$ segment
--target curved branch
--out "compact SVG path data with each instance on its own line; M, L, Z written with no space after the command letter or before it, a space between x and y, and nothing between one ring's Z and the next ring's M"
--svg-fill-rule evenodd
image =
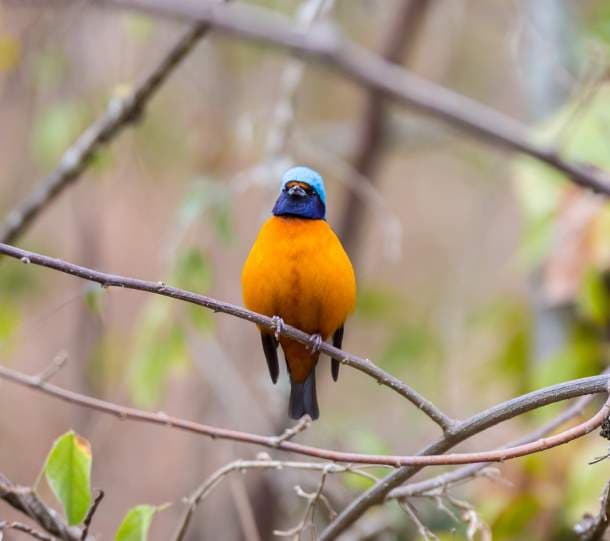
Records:
M424 467L416 465L398 468L362 494L349 504L339 515L321 534L319 541L328 541L334 539L360 518L369 508L382 502L393 490L420 471ZM481 414L477 414L459 423L452 433L430 444L419 452L418 456L438 455L445 452L449 449L483 430L481 423L487 428L491 425L485 411ZM496 410L496 414L502 415L505 406L511 403L516 408L523 407L522 396L509 402L497 406L486 411ZM558 390L555 386L547 389L551 396ZM607 375L596 376L607 379ZM547 399L554 401L551 397L547 395ZM535 392L524 397L538 394Z
M610 197L610 176L592 165L577 163L563 159L554 148L535 143L529 135L527 127L516 120L466 97L420 77L386 61L339 35L327 26L305 30L295 28L293 22L272 11L248 5L226 6L213 3L194 3L187 0L93 0L100 5L111 5L159 14L180 20L194 20L208 24L220 31L246 39L275 45L297 55L323 63L363 86L407 107L413 108L470 134L485 143L528 155L564 173L575 184Z
M475 476L478 472L486 467L488 463L473 464L417 482L411 483L393 490L386 496L386 499L399 499L421 494L447 486L454 484L462 480ZM508 448L532 442L541 438L551 433L562 425L576 417L583 415L585 408L595 399L595 395L590 395L579 398L576 402L565 409L564 411L544 425L538 428L529 434L512 442L505 447ZM607 374L608 370L603 373Z
M311 335L288 325L282 325L279 330L274 319L248 310L239 306L213 299L209 297L166 285L161 282L152 282L98 271L4 244L0 242L0 253L21 261L49 268L97 283L105 287L118 287L149 292L192 303L214 311L229 314L267 328L306 344L311 340ZM455 423L435 405L406 384L378 367L369 360L345 352L326 343L321 343L320 351L374 378L379 384L390 388L408 400L427 415L447 433Z
M38 377L26 375L14 370L0 366L0 379L18 384L73 404L89 408L124 419L171 427L216 439L222 439L263 446L330 461L344 463L418 467L437 465L448 465L503 461L534 453L567 443L590 432L599 426L608 415L610 407L608 400L598 413L585 422L554 436L508 449L504 448L485 452L444 454L430 452L426 455L409 456L364 454L328 450L289 441L278 442L277 437L260 435L212 426L170 416L162 412L156 413L123 406L67 390L48 383ZM459 424L462 429L450 436L441 441L463 440L507 419L548 404L576 396L607 391L608 376L596 376L567 382L533 392L488 409Z

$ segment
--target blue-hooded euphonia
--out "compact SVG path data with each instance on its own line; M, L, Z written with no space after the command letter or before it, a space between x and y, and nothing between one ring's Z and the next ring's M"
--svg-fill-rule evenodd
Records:
M308 413L315 420L319 415L316 393L315 370L319 355L319 343L332 336L334 346L341 348L345 321L354 308L356 296L356 283L353 267L340 241L326 221L326 195L323 179L318 173L306 167L293 167L283 175L279 196L272 211L273 216L264 223L244 265L242 273L242 284L244 303L250 309L268 316L281 318L278 322L284 322L315 336L315 340L306 345L282 336L278 340L284 352L291 383L289 411L292 418L297 419ZM277 353L278 341L273 331L260 328L263 348L272 381L276 383L279 372ZM331 363L332 378L336 381L339 373L339 362L333 359Z

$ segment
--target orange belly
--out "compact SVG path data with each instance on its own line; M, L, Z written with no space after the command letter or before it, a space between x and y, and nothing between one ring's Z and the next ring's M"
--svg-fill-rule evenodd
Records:
M326 221L273 216L263 225L246 261L242 273L242 284L244 303L249 309L270 316L278 315L286 323L311 334L320 334L325 341L341 326L355 305L356 289L354 272L351 263L340 242ZM314 354L303 345L281 337L280 342L284 351L291 376L297 382L303 381L315 365L318 355Z

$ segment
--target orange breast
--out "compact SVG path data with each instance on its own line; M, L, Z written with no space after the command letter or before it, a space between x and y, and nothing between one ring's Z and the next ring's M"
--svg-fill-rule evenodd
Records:
M356 287L353 267L339 240L326 221L273 216L263 225L246 261L242 273L242 287L245 306L252 310L269 316L278 315L287 323L310 333L319 333L325 340L341 326L355 305ZM282 339L282 345L292 372L297 369L296 364L314 364L318 356L305 363L306 350L301 346ZM290 357L296 356L303 358L292 363ZM294 355L289 355L288 350L294 350Z

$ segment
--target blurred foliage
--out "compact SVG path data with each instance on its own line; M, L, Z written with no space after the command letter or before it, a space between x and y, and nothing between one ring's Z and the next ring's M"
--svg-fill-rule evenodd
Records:
M21 44L17 38L9 34L0 34L0 72L7 71L16 66L20 59L21 55Z
M53 167L67 147L74 141L87 125L90 120L88 112L83 105L73 102L57 102L40 115L33 130L32 137L32 155L43 169L49 169Z
M397 208L405 234L403 262L389 264L380 256L376 218L367 221L356 314L347 326L348 349L371 359L442 405L469 409L567 379L595 374L603 368L610 306L608 276L610 265L610 206L569 184L558 172L534 160L520 156L512 163L520 217L506 187L492 209L510 213L509 229L515 237L526 226L522 239L492 232L502 220L494 214L466 238L459 231L489 200L478 195L505 175L496 154L435 127L428 152L413 152L411 123L407 139L392 130L377 190ZM239 296L236 276L262 209L232 179L234 173L257 163L278 91L284 57L257 46L214 36L196 51L157 96L140 122L96 158L93 173L104 173L104 187L89 200L86 181L64 198L32 235L44 252L84 262L90 256L127 274L145 275L149 270L172 285L200 293ZM158 58L180 30L150 17L124 13L110 31L101 21L98 32L46 28L42 19L26 31L0 29L0 78L4 113L3 209L31 189L22 180L36 171L50 171L65 150L114 95L125 94ZM259 349L256 370L248 335L232 341L221 334L211 311L149 295L135 308L96 286L89 286L82 299L92 320L105 326L87 348L90 389L111 394L127 374L129 397L139 406L154 408L166 399L179 416L183 404L167 392L173 378L191 370L190 332L210 337L236 354L236 367L261 403L272 392L256 379L264 367ZM607 465L588 467L585 463L605 452L606 443L593 436L568 446L501 466L510 487L481 478L451 490L470 503L498 540L538 539L548 541L574 539L572 527L585 511L595 512ZM521 59L515 52L528 28L522 13L495 2L476 10L472 2L462 24L456 8L434 8L423 34L433 47L420 47L412 57L414 71L471 95L484 92L493 107L521 116L518 92ZM531 132L533 139L558 149L564 157L610 171L610 85L585 82L585 72L598 70L602 81L608 64L607 52L595 57L589 51L610 50L610 3L587 1L585 26L575 46L583 56L582 73L559 73L558 84L573 76L572 100ZM437 434L410 409L386 408L386 392L345 374L337 388L318 383L324 418L303 437L362 453L412 452ZM64 337L31 324L57 287L46 276L3 261L0 265L0 354L3 363L48 358ZM295 102L298 129L321 147L350 149L363 102L360 91L314 67L301 82ZM104 452L105 476L123 466L141 477L158 475L159 467L174 459L187 472L207 471L224 458L211 445L205 453L193 452L192 440L166 447L157 437L134 431L123 432L130 455L117 468L114 433ZM44 471L72 523L78 523L90 499L91 452L73 432L56 442ZM536 328L527 281L531 269L541 269L550 306L574 306L574 316L561 347L546 358L535 359ZM338 1L333 14L342 31L363 45L378 49L391 20L388 11L368 1ZM416 500L423 520L443 541L468 539L465 510L448 504L455 519L430 500ZM144 541L157 508L145 505L131 508L116 532L116 541ZM500 445L538 425L563 407L548 407L500 428L495 443ZM85 201L102 215L90 247L74 241L88 217L79 207ZM398 506L386 506L399 540L417 540L417 530ZM372 481L348 474L337 485L352 494L369 488ZM125 483L123 495L114 483L113 509L129 509L135 488ZM259 4L292 17L300 1L255 0ZM471 266L464 298L456 294L456 269L464 260ZM494 246L471 263L468 248L489 234ZM252 141L236 143L236 126L246 116L252 119ZM455 303L464 312L452 342L446 316ZM69 364L70 386L84 382L80 360ZM66 424L63 414L41 420L39 430ZM158 488L174 495L193 484L190 472L184 485ZM188 414L201 409L200 396L188 395ZM218 425L238 422L217 406ZM81 423L96 437L107 434L95 424ZM343 191L333 189L333 208L341 208ZM409 114L391 116L399 125L418 116ZM214 389L230 402L234 387ZM373 475L386 476L387 468L373 468ZM226 527L228 511L215 521ZM325 171L330 183L340 174ZM9 144L23 130L18 146ZM288 142L297 159L300 148ZM355 393L346 381L361 385ZM232 507L218 497L224 511ZM112 530L120 520L112 514ZM24 115L10 118L21 107Z

